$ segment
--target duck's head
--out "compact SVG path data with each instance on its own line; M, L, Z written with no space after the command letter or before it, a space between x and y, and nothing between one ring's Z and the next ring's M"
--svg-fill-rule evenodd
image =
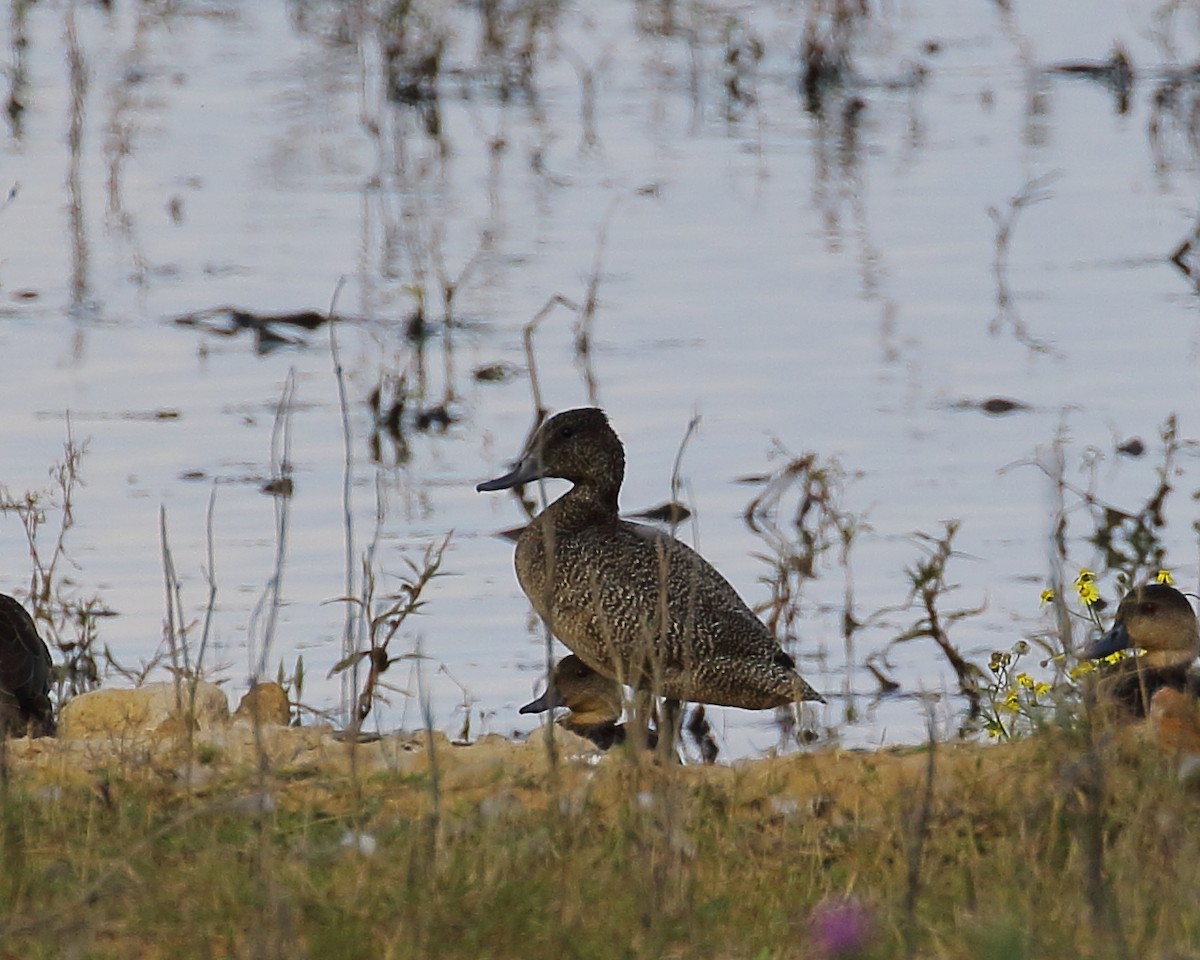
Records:
M621 716L623 705L621 686L615 681L599 674L578 657L572 654L559 661L553 669L546 690L541 697L521 707L519 713L523 714L544 712L558 706L565 706L572 712L567 721L567 726L584 727L615 723Z
M620 440L612 429L603 410L596 408L579 408L561 412L545 421L533 435L515 468L506 475L478 484L476 489L481 492L506 489L544 478L562 478L583 487L595 488L615 496L620 487L624 472L624 453Z
M1158 583L1150 583L1135 588L1126 594L1119 605L1112 628L1082 652L1082 657L1088 659L1100 658L1127 649L1142 649L1147 652L1139 659L1140 666L1151 668L1186 667L1200 652L1200 630L1196 615L1187 597L1173 587Z

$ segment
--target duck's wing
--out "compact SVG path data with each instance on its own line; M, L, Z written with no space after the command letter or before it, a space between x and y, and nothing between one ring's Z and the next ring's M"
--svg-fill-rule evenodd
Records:
M728 657L774 662L784 668L794 668L794 661L780 646L777 640L724 576L703 557L688 545L655 528L626 521L621 524L621 534L629 540L629 551L646 553L648 559L643 565L651 572L642 585L643 592L654 599L655 612L661 615L662 603L660 595L665 585L669 626L666 634L672 647L701 658Z

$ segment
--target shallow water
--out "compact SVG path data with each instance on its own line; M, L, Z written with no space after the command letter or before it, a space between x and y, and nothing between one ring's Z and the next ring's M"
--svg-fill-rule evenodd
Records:
M649 5L566 6L540 36L532 97L503 98L482 64L477 14L433 4L450 34L439 87L440 140L428 135L420 109L387 101L372 11L348 5L210 3L97 7L45 2L9 17L3 43L24 111L4 132L0 186L17 192L0 213L0 390L6 412L0 481L11 493L43 487L69 429L88 444L69 542L76 590L97 595L120 616L101 621L101 639L123 663L149 659L162 640L161 506L189 612L205 608L205 513L214 484L214 574L219 590L211 664L236 692L253 672L306 663L305 703L338 712L346 691L326 674L341 655L345 587L342 430L328 328L293 333L301 343L258 353L250 334L226 337L173 321L226 304L267 314L328 308L339 285L336 333L349 400L355 557L369 546L380 491L380 590L452 530L442 570L391 649L425 652L423 680L436 726L456 733L469 702L472 733L529 731L538 721L515 714L542 675L544 644L511 572L511 544L492 535L522 521L512 498L473 492L519 451L533 414L521 329L556 294L582 303L592 274L599 278L589 364L575 355L572 311L552 309L535 335L538 386L549 408L601 403L628 446L627 511L667 500L673 461L691 417L702 417L681 461L682 495L698 518L681 529L753 604L767 601L765 547L741 519L755 489L736 480L775 469L773 444L838 460L851 475L840 506L870 523L849 553L856 616L905 603L918 532L960 519L947 608L987 607L951 627L951 640L976 661L1050 625L1037 596L1051 575L1052 484L1027 461L1065 430L1070 480L1090 447L1106 455L1095 476L1102 499L1136 509L1155 488L1160 426L1173 411L1188 439L1199 378L1195 287L1167 258L1194 227L1198 140L1185 124L1192 86L1163 87L1171 67L1198 59L1197 23L1157 21L1155 4L1020 4L1007 20L988 8L943 13L901 4L858 25L852 84L829 92L822 115L805 110L796 77L805 6L719 4L673 8L697 41L637 28ZM861 665L919 616L896 610L869 621L848 651L840 638L845 576L832 558L805 587L796 646L809 681L831 695L815 719L852 745L915 740L925 735L924 709L911 697L870 704L876 683ZM274 571L277 502L258 489L269 476L274 411L290 373L295 377L289 441L294 473L277 630L267 643L253 611ZM1162 542L1180 586L1196 587L1195 462L1182 457ZM1126 113L1104 84L1046 71L1056 61L1107 58L1115 36L1139 71ZM403 373L408 389L404 455L384 436L380 466L371 461L370 391ZM953 691L953 677L929 640L892 648L889 671L908 693ZM726 757L771 748L779 737L768 715L711 710ZM28 582L28 552L15 516L0 516L3 590L19 593ZM1027 183L1041 177L1046 197L1019 211L999 285L995 220ZM764 54L729 97L723 33L757 36ZM1085 513L1072 514L1067 568L1098 565ZM417 698L397 692L375 715L382 727L419 723ZM422 293L432 329L421 350L403 331ZM415 411L446 404L455 421L445 429L417 430ZM504 383L477 382L470 372L503 361L522 371ZM1029 408L995 417L968 404L1013 397ZM440 276L456 282L452 328L444 326ZM1116 457L1114 445L1134 435L1147 441L1143 458ZM406 660L386 675L410 694L417 686ZM948 696L936 716L949 729L961 704ZM582 89L595 90L590 128Z

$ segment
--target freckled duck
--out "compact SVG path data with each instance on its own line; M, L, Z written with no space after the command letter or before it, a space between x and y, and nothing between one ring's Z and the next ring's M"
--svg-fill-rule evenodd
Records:
M27 731L36 736L51 736L55 729L52 706L49 695L51 682L51 657L31 618L22 605L11 596L0 594L0 735L24 735Z
M1121 650L1141 648L1146 652L1140 656L1126 659L1102 668L1101 691L1140 717L1146 713L1146 706L1158 689L1169 688L1196 694L1198 681L1190 669L1200 650L1200 631L1195 613L1187 598L1173 587L1158 583L1150 583L1135 588L1125 595L1118 607L1112 628L1082 652L1081 657L1092 659L1104 657Z
M515 566L520 586L552 632L588 666L607 677L667 698L668 714L675 714L682 700L761 710L797 701L823 699L796 671L795 662L724 578L694 550L660 530L619 518L618 500L625 464L623 447L602 409L583 408L564 411L545 421L531 439L516 468L506 475L477 485L479 491L501 490L549 477L570 480L575 486L540 513L521 533L515 550Z
M627 736L626 726L618 722L624 707L620 685L616 681L597 673L573 653L559 661L554 667L542 696L519 709L520 714L541 713L556 707L567 707L571 713L557 721L566 729L589 740L602 750L625 743ZM647 747L654 748L657 742L657 734L651 729L647 737Z

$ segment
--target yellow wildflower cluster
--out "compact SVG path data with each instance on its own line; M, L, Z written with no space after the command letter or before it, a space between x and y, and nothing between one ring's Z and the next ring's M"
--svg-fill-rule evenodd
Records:
M1095 582L1095 575L1091 570L1083 568L1074 582L1080 601L1089 608L1101 598Z

